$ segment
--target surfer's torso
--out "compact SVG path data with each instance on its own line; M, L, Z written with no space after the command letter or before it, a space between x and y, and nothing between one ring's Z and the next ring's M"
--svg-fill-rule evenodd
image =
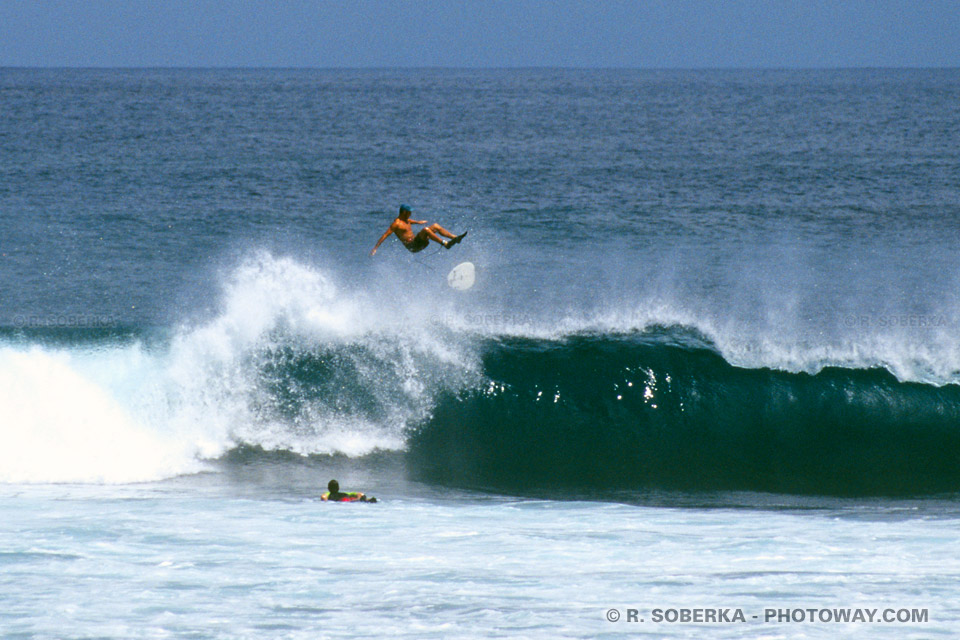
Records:
M427 247L429 243L429 239L424 230L416 234L413 232L411 222L397 217L392 224L391 228L395 234L409 251L416 253Z
M406 244L413 242L416 234L412 231L412 226L409 221L405 221L398 217L391 223L391 228L400 241Z

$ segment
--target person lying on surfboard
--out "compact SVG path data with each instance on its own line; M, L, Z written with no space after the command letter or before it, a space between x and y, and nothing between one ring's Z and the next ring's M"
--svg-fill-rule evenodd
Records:
M328 492L321 495L322 501L347 502L359 501L364 502L376 503L377 499L372 496L367 496L361 492L340 492L339 484L337 480L333 479L328 482Z
M399 209L399 215L391 224L377 242L370 255L373 256L382 242L393 232L410 252L415 253L420 251L428 246L430 239L449 249L460 242L467 234L456 235L436 223L425 227L415 234L412 229L413 224L426 224L427 220L410 220L411 209L405 205L401 205ZM440 236L450 239L445 241Z

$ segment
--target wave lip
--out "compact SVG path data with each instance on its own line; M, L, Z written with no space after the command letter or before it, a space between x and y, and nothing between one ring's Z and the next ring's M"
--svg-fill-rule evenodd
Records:
M716 351L665 339L660 332L644 335L579 335L557 340L511 338L490 342L482 360L488 380L486 387L441 395L431 417L416 429L409 444L411 469L420 480L509 491L544 489L599 491L659 488L690 490L741 490L838 495L925 494L955 492L960 486L960 386L902 382L883 369L825 368L814 374L734 367Z

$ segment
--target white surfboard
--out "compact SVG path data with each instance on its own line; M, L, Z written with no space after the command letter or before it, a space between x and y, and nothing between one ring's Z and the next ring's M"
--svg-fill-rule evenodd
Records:
M464 291L469 289L474 285L476 272L473 262L464 262L455 266L449 273L447 277L448 285L454 289Z

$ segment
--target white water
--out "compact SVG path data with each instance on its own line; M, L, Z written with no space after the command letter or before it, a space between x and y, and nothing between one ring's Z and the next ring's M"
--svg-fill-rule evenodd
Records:
M389 312L372 310L359 296L342 295L323 273L287 259L261 254L239 266L225 282L221 310L211 321L179 329L171 340L159 346L136 343L73 347L6 345L0 351L0 482L15 483L85 482L120 483L149 481L205 470L204 460L214 459L239 443L306 454L341 453L351 456L403 448L405 424L429 409L429 383L443 375L433 370L435 363L465 372L473 365L461 351L433 338L429 331L406 331L402 340L389 324ZM278 350L309 353L319 348L330 349L356 369L361 384L369 389L377 410L377 421L327 399L313 399L292 420L262 410L272 400L260 377Z
M284 486L282 492L252 481L240 492L225 481L215 486L192 479L137 487L31 487L0 490L0 580L5 611L0 614L0 634L12 637L68 638L253 637L316 638L545 638L651 637L664 638L922 638L955 636L960 624L957 602L956 507L947 505L826 503L785 510L757 503L746 509L649 507L608 503L535 501L453 494L382 493L379 505L322 503L315 493ZM763 622L765 609L927 609L926 623ZM651 618L655 609L742 608L743 623L656 623ZM645 622L628 622L627 609L637 609ZM607 611L621 611L620 621L608 622Z
M24 350L0 349L0 406L2 410L2 443L0 447L0 481L10 483L39 482L133 482L155 480L200 469L195 457L197 450L188 443L156 430L129 410L104 386L97 384L91 371L84 371L73 354L32 348Z

